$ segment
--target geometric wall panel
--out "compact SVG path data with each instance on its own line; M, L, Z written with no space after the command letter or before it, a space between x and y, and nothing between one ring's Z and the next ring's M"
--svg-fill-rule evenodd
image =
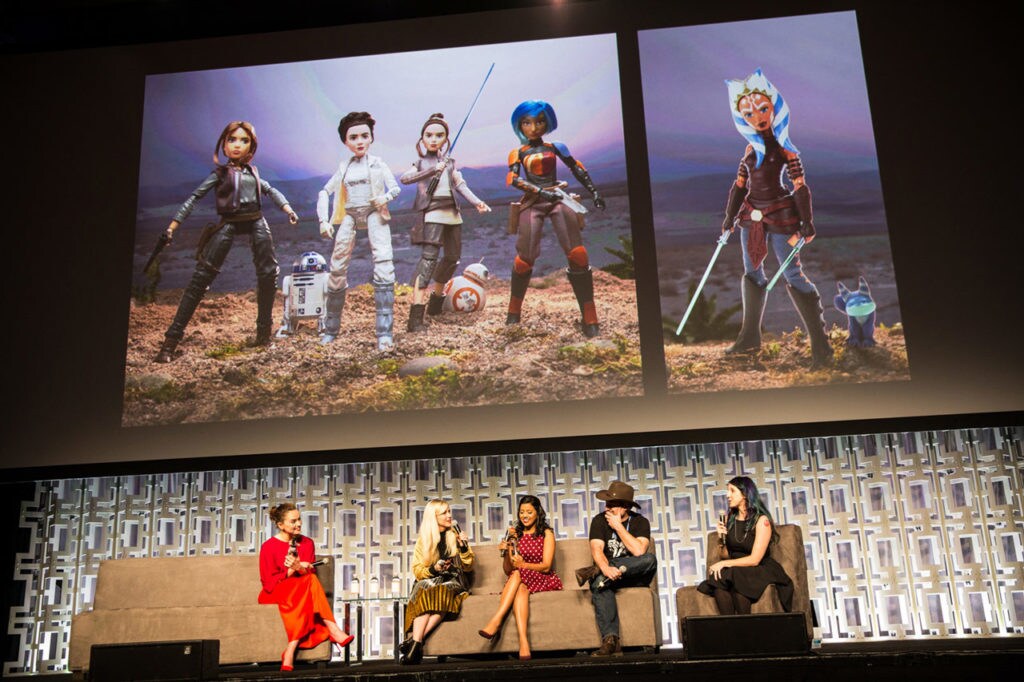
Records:
M631 483L651 527L658 560L665 646L679 645L674 590L703 580L706 536L725 507L724 485L736 474L755 478L776 521L802 526L811 596L826 641L1024 634L1024 428L1005 428L915 432L457 458L85 478L39 481L32 499L23 503L20 525L31 536L28 551L17 555L12 575L23 599L11 609L8 633L19 642L17 659L3 662L3 675L66 671L71 617L91 607L99 562L109 558L253 554L273 531L266 509L282 500L295 501L303 514L304 532L315 541L319 553L334 556L336 613L356 583L361 593L407 593L413 583L409 568L424 503L437 496L447 500L474 544L496 544L512 519L518 496L529 493L540 497L557 538L586 538L591 517L602 507L593 494L617 478ZM395 636L387 606L369 613L363 646L370 658L389 656Z

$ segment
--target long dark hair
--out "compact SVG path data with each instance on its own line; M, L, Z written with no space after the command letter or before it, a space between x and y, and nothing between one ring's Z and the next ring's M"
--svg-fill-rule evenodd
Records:
M747 503L748 515L747 519L743 521L745 534L756 528L756 523L760 516L767 517L771 527L771 543L777 542L779 536L773 518L761 498L755 483L751 478L744 476L738 476L731 479L728 483L738 489ZM738 519L738 508L729 510L727 528L731 529Z
M547 530L551 529L546 520L546 514L538 497L531 495L524 495L519 500L517 507L515 528L518 535L521 536L526 529L519 519L519 510L525 504L530 504L535 510L537 514L537 520L535 526L535 534L543 536Z

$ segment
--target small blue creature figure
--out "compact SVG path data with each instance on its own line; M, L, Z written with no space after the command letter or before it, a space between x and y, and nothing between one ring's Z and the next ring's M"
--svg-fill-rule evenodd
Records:
M853 347L871 348L876 345L874 338L876 304L872 297L866 280L861 276L858 281L858 287L857 291L851 291L841 282L837 282L838 293L834 299L834 304L837 309L848 316L848 323L849 337L846 345Z

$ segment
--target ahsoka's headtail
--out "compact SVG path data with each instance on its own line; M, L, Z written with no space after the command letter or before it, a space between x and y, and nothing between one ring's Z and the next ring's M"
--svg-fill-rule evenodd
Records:
M754 147L756 155L756 167L760 167L765 151L764 141L761 135L744 120L737 107L740 99L754 93L759 93L769 98L773 105L774 113L772 129L776 139L782 147L796 153L797 149L790 139L788 133L790 118L789 108L781 94L763 74L759 68L744 80L726 80L729 97L730 110L736 130Z

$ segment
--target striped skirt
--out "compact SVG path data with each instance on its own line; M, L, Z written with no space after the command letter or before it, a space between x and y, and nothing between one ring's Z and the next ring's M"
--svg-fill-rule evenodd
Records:
M444 614L446 618L457 616L460 612L463 600L469 595L460 575L446 574L421 580L413 586L405 612L404 631L409 631L415 618L426 613L437 613Z

